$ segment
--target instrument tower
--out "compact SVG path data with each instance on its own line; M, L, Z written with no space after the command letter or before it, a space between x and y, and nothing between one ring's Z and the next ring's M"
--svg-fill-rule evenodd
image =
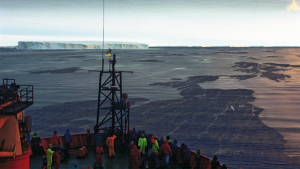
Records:
M120 142L124 145L127 141L126 133L129 133L129 119L130 105L128 101L127 103L128 95L125 93L123 93L122 84L122 73L134 73L131 71L116 71L115 68L116 60L116 56L114 53L113 56L109 61L110 67L108 71L104 71L104 63L102 66L102 71L100 71L99 84L98 96L97 115L96 126L95 124L94 129L95 133L101 130L106 130L110 134L115 134ZM106 53L110 53L104 56L111 56L111 49ZM102 59L102 63L105 61ZM100 117L102 119L100 122ZM110 127L105 127L108 125Z

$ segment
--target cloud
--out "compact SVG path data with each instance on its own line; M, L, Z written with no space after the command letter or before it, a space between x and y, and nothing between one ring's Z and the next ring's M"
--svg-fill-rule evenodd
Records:
M296 1L297 0L292 0L291 4L288 5L287 8L288 11L300 11L300 7Z

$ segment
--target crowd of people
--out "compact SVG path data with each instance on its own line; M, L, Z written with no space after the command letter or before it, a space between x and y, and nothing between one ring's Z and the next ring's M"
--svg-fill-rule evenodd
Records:
M149 134L147 135L145 131L140 130L137 132L134 127L132 130L129 130L129 137L130 143L128 146L128 152L130 156L130 163L133 169L138 169L140 165L140 161L144 156L144 159L150 158L154 158L161 159L159 165L168 168L170 162L175 164L180 165L185 169L189 169L190 168L191 154L191 150L189 149L187 144L182 143L180 147L180 155L178 155L178 150L177 140L172 141L170 136L161 136L159 140L157 135ZM93 165L94 169L98 163L102 169L104 151L103 144L107 146L108 150L109 157L114 158L115 154L114 150L115 140L117 136L112 134L108 134L106 130L103 133L97 132L94 136L95 149L96 159ZM57 135L57 131L54 131L52 138L52 144L49 144L46 155L47 159L47 167L51 168L53 166L58 169L60 166L60 149L56 149L56 151L52 151L52 147L61 145L59 137ZM28 144L31 142L33 154L39 154L39 146L40 138L35 131L34 135L30 141L30 134L26 135ZM198 149L195 155L195 164L191 167L196 169L200 168L202 158L201 149ZM72 136L69 129L67 129L64 135L65 143L65 147L68 151L72 142ZM87 129L86 138L87 144L87 148L91 147L92 136L90 130L91 129ZM216 156L214 156L211 162L211 169L217 169L220 165L220 164ZM224 163L221 169L228 169ZM69 157L67 153L67 158ZM181 157L177 159L178 156Z
M172 141L169 135L165 137L161 136L159 140L157 135L149 134L147 135L145 131L138 130L138 133L135 128L129 131L130 139L131 143L129 145L130 158L133 169L138 169L139 167L137 162L144 156L151 157L162 157L162 161L159 165L165 165L165 168L169 168L169 162L180 165L185 169L189 169L191 167L196 169L200 168L202 157L201 153L201 149L198 149L195 155L195 162L194 166L190 166L191 156L191 150L189 149L187 144L182 143L180 147L180 157L181 158L177 159L178 155L178 149L177 140ZM215 155L214 158L211 162L212 169L216 169L221 165ZM222 165L222 169L227 169L226 165Z
M51 166L55 168L53 169L59 169L60 167L60 161L61 153L60 155L61 149L59 148L54 151L51 149L55 146L60 147L61 145L60 140L57 134L57 130L56 132L55 130L52 136L52 143L50 144L48 144L46 155L47 163L47 168L51 169ZM31 145L32 153L34 155L43 153L41 148L40 145L41 140L39 134L38 136L37 132L34 132L34 134L31 139L29 133L27 134L26 135L27 144ZM65 135L64 133L65 144L66 146L65 147L67 150L70 149L70 144L72 141L72 136L68 129L67 128ZM66 155L65 153L65 158L69 158L68 152Z

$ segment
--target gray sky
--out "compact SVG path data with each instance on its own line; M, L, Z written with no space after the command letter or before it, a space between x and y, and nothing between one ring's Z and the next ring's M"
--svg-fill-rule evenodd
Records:
M300 46L300 0L184 0L105 0L105 41L119 41L147 43L151 46L225 46ZM17 45L17 41L102 41L102 30L103 26L102 22L103 12L102 0L0 0L0 46Z

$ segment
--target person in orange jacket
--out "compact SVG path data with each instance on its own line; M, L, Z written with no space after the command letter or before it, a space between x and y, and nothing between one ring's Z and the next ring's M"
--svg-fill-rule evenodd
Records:
M59 143L60 141L59 142L59 137L57 135L57 131L54 131L54 133L52 137L53 145L53 146L60 145Z
M140 151L138 150L136 145L133 145L133 146L130 151L130 157L132 165L132 168L135 169L139 169L139 159L141 158Z
M53 164L51 165L53 165L55 169L59 169L60 167L60 159L61 155L58 153L62 151L60 150L58 150L54 152L53 157Z
M93 165L94 169L99 161L100 168L104 168L102 167L103 159L103 155L104 151L101 142L96 148L96 159Z
M107 138L106 142L106 146L108 146L109 152L109 157L114 157L115 156L114 147L114 139L117 137L114 135L112 136Z

